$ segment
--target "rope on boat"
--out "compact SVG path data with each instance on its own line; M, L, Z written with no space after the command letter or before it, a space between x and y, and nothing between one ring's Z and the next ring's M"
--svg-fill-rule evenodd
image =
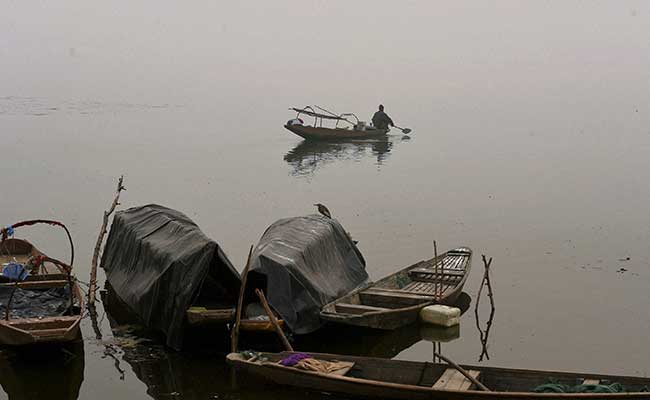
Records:
M24 226L31 226L37 224L46 224L60 227L64 229L68 238L71 248L71 253L69 266L72 267L74 260L74 246L71 235L67 227L62 223L58 221L42 219L37 219L33 220L28 220L19 222L1 229L0 230L0 242L3 242L7 239L13 236L16 228Z

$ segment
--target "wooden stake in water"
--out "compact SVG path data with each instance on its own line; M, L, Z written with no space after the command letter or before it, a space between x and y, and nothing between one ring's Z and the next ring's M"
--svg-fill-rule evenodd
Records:
M104 211L103 219L98 238L96 243L91 262L91 268L89 285L88 296L88 306L93 307L95 302L97 287L97 270L99 259L99 255L104 236L107 232L107 228L110 216L114 211L118 205L120 205L119 201L120 193L126 189L123 185L123 176L120 176L118 181L116 193L112 203L108 211Z
M250 267L251 257L253 249L253 245L251 245L247 259L245 267L242 273L242 279L236 312L236 316L235 323L232 330L231 335L231 351L236 352L238 348L238 344L240 325L242 313L244 296L247 280L248 272Z

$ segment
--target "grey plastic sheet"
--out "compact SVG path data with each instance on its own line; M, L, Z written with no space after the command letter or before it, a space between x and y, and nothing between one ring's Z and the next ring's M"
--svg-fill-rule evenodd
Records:
M249 281L258 285L263 282L269 303L278 313L293 332L299 334L311 333L322 325L319 315L322 306L350 292L368 280L364 258L346 231L337 220L318 215L288 218L277 221L266 230L253 252L250 270Z
M241 284L239 275L219 245L204 235L196 224L183 213L160 205L152 204L120 211L115 214L100 265L105 269L108 281L119 298L135 313L145 326L164 332L167 346L181 350L183 343L185 311L198 301L203 305L231 305L236 303Z
M27 289L17 288L14 293L11 299L10 310L10 319L23 318L54 317L66 314L70 308L70 296L69 285L63 287L46 289ZM13 285L0 287L0 316L4 318L7 306L13 290Z

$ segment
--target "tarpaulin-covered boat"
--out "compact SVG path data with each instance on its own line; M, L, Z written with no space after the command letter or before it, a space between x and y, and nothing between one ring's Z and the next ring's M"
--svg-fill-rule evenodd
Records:
M138 317L146 327L164 332L167 346L177 349L182 347L185 324L208 324L212 322L224 324L232 320L240 286L240 277L220 246L205 235L194 222L181 212L159 205L152 204L120 211L115 214L100 265L105 269L108 282L117 295Z
M201 232L198 226L183 213L158 205L153 204L117 212L113 221L101 262L112 290L123 303L130 308L146 327L164 332L168 346L179 349L183 346L184 327L225 326L233 321L241 285L240 276L220 246ZM269 227L253 252L241 329L274 331L252 290L258 288L264 291L271 306L279 316L283 324L296 333L308 333L320 327L319 313L322 306L359 286L367 279L363 257L343 228L336 220L314 215L280 220Z
M322 306L352 291L367 281L364 258L346 231L337 220L320 215L309 215L282 219L272 224L265 232L253 252L247 287L247 292L257 288L264 290L270 304L283 320L291 331L297 334L305 334L317 330L322 324L319 315Z

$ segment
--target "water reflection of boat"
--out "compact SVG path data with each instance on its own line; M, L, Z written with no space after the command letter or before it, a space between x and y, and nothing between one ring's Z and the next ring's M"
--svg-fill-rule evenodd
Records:
M376 158L376 164L381 165L386 161L394 145L394 137L390 136L382 136L382 137L370 140L362 140L334 142L304 141L301 142L284 156L284 160L293 167L292 175L306 175L314 173L320 168L328 164L338 161L344 161L348 160L359 161L367 157L371 156Z
M11 400L30 399L77 399L84 376L84 345L82 339L64 346L40 345L36 347L13 349L3 349L0 358L0 385Z
M122 351L121 359L129 365L136 377L146 385L148 395L155 399L241 398L262 398L271 399L292 398L283 390L276 391L270 396L265 391L264 384L256 385L247 380L245 387L235 388L229 368L223 360L223 354L229 350L228 336L214 335L207 337L197 337L190 333L188 339L193 344L180 352L175 351L163 346L165 338L139 324L137 316L130 311L110 289L102 293L102 299L113 335L112 343ZM205 333L205 329L194 333Z

